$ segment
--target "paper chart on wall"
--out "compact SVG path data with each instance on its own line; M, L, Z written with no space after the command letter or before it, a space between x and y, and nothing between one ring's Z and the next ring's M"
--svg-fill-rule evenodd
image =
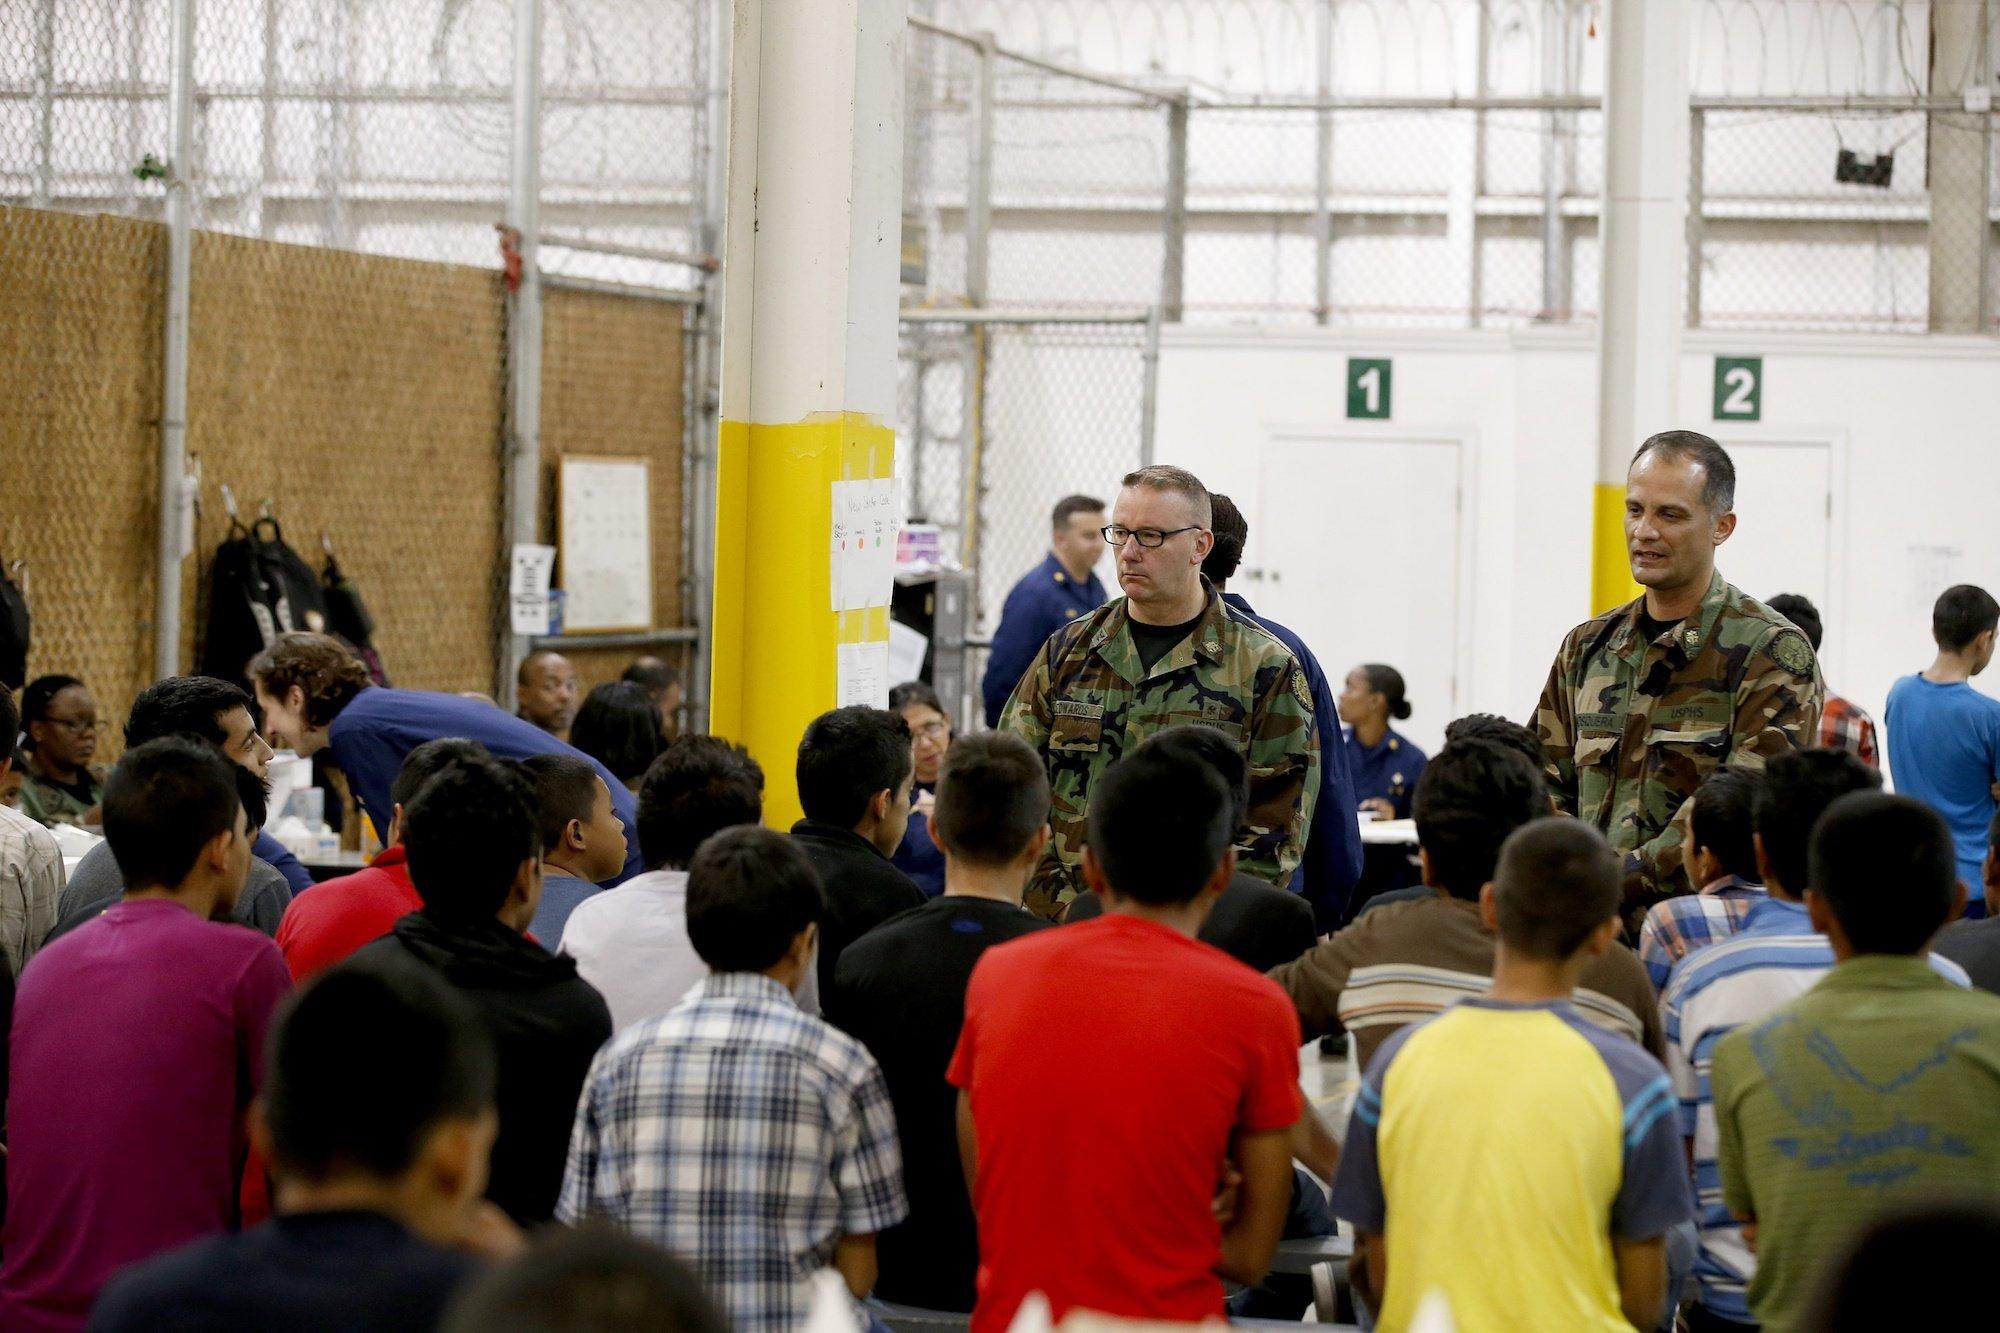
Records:
M881 641L842 645L837 646L836 706L861 705L876 708L886 708L889 689L889 643Z
M887 606L891 598L898 527L893 478L833 482L832 487L832 517L830 555L832 609L837 612Z

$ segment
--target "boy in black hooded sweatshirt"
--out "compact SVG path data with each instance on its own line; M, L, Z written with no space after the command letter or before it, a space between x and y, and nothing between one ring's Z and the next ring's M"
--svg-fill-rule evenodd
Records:
M541 881L539 826L532 791L512 767L490 759L466 759L425 783L404 812L403 837L411 879L425 906L399 921L392 933L354 955L366 962L429 966L468 999L489 1028L497 1044L499 1134L494 1148L487 1197L525 1227L553 1216L578 1096L594 1055L613 1032L609 1011L601 994L578 975L573 960L551 954L523 935L539 904Z

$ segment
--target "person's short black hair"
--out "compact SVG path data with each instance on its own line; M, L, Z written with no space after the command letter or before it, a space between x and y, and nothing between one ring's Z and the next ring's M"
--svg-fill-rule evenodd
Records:
M48 721L48 711L56 696L66 689L83 685L81 679L65 674L45 674L27 683L22 692L19 711L18 730L25 734L33 723ZM22 748L30 750L35 747L31 736L22 740Z
M1412 812L1420 845L1428 860L1433 880L1455 899L1476 901L1484 884L1492 880L1503 843L1519 828L1550 813L1549 795L1542 773L1519 749L1495 740L1474 737L1450 742L1424 767L1412 794Z
M641 777L665 746L664 727L660 710L651 693L641 684L621 681L593 686L579 708L571 728L570 745L604 764L620 781L629 783Z
M485 1271L463 1286L439 1324L442 1333L613 1333L643 1328L650 1333L727 1333L729 1325L692 1267L660 1248L599 1220L572 1228L546 1227L534 1233L524 1252Z
M645 775L637 800L638 835L642 858L649 869L687 867L701 844L723 828L758 823L762 817L763 771L746 750L716 736L690 735L672 740Z
M1072 494L1058 501L1052 510L1052 530L1064 529L1072 517L1080 513L1102 513L1106 508L1105 503L1097 498L1082 494Z
M1531 959L1556 962L1571 957L1597 929L1616 917L1622 900L1622 868L1620 858L1600 832L1579 820L1549 815L1528 823L1510 835L1500 849L1494 875L1497 930L1501 943Z
M1958 880L1955 845L1951 831L1937 811L1913 798L1873 791L1845 794L1830 804L1810 835L1810 886L1824 899L1857 953L1911 955L1921 952L1950 916Z
M1379 663L1366 663L1359 668L1367 682L1370 691L1384 695L1389 715L1396 720L1407 720L1412 714L1412 708L1406 697L1406 685L1402 674L1390 665Z
M1880 790L1880 773L1844 750L1798 750L1781 753L1768 761L1753 803L1754 830L1762 841L1766 864L1780 887L1793 898L1801 897L1809 884L1809 841L1814 826L1834 801L1849 793Z
M253 837L269 820L269 795L265 780L249 769L230 761L240 803Z
M1876 1333L1889 1328L1944 1328L1962 1326L1969 1311L1981 1308L1990 1297L1984 1266L2000 1248L2000 1202L1989 1196L1968 1193L1913 1200L1878 1213L1825 1271L1802 1328L1809 1333ZM1909 1281L1912 1274L1922 1274L1922 1281Z
M320 974L287 1002L270 1033L263 1113L270 1132L275 1168L318 1181L353 1173L391 1180L409 1170L429 1135L444 1121L476 1119L494 1105L498 1062L491 1032L457 990L427 968L347 962Z
M689 939L699 957L715 972L761 972L780 962L799 933L825 916L825 901L819 876L803 851L788 837L754 824L724 829L703 842L690 863L686 899L686 920Z
M1141 744L1168 747L1210 767L1223 781L1231 796L1231 819L1233 830L1242 828L1247 818L1249 803L1248 762L1238 745L1214 727L1198 724L1181 724L1165 728L1149 737Z
M1047 823L1052 801L1044 763L1031 746L1010 732L984 732L959 740L945 753L930 825L934 841L954 855L981 866L1007 865L1020 856Z
M413 748L405 757L390 790L391 804L407 807L424 784L448 767L465 760L491 757L489 752L481 742L461 737L443 737L424 742Z
M635 661L623 670L620 681L637 684L654 694L660 694L682 684L682 674L679 669L656 658L646 657Z
M1940 648L1954 652L1962 651L1982 634L2000 627L2000 603L1984 589L1975 585L1963 584L1949 588L1937 598L1932 615L1932 629L1934 640Z
M916 706L928 707L942 716L949 715L936 690L929 684L919 679L898 684L890 690L888 701L888 710L901 714L905 708Z
M103 830L127 890L177 887L187 879L204 847L218 835L233 830L242 807L238 775L247 771L228 761L214 745L179 735L152 740L125 752L108 776L102 794Z
M4 683L0 683L0 755L12 759L16 754L19 733L21 729L20 715L11 690Z
M1220 493L1211 493L1212 516L1210 526L1214 539L1211 549L1202 562L1202 572L1213 584L1225 584L1239 569L1247 542L1248 527L1246 519L1230 497Z
M1447 744L1464 739L1480 739L1489 740L1517 751L1530 761L1538 772L1544 772L1546 764L1546 753L1539 735L1529 727L1499 715L1488 713L1472 713L1456 719L1447 725L1445 736Z
M850 830L863 821L871 798L882 790L896 791L913 770L910 728L899 713L856 705L825 712L808 726L798 750L797 781L800 803L807 818Z
M598 787L602 780L595 767L587 760L573 754L548 753L532 756L520 762L519 768L532 786L539 819L540 838L544 855L561 846L565 831L571 821L590 822L595 808Z
M1818 610L1810 600L1799 594L1783 593L1769 599L1766 605L1783 617L1805 635L1815 652L1820 649L1823 639L1823 622Z
M1759 878L1754 841L1754 807L1763 779L1758 771L1739 768L1723 768L1711 774L1695 792L1691 814L1691 837L1696 848L1706 848L1719 859L1723 872L1755 883Z
M1649 452L1656 452L1669 459L1693 462L1704 469L1702 500L1712 514L1718 516L1733 511L1736 486L1736 469L1727 451L1710 436L1690 430L1670 430L1657 433L1643 442L1635 452L1628 469L1635 467Z
M1119 894L1142 903L1165 906L1192 901L1205 886L1228 851L1236 829L1233 798L1223 777L1187 748L1173 745L1139 746L1109 766L1097 780L1089 804L1087 842L1110 886Z
M131 706L124 732L128 748L165 735L179 734L199 738L221 748L228 736L218 720L223 714L240 707L256 718L255 702L241 687L220 679L201 676L179 676L158 680L141 692Z
M450 921L485 922L496 916L506 901L516 873L523 862L540 858L542 848L533 789L515 767L491 758L467 758L448 766L425 783L405 808L402 832L410 878L429 915Z

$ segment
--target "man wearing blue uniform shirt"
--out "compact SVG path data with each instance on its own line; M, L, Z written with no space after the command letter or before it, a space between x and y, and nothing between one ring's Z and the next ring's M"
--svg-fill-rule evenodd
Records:
M995 632L982 685L986 724L996 728L1005 704L1038 652L1057 629L1105 604L1108 595L1093 569L1104 549L1101 531L1106 522L1103 502L1089 496L1071 495L1058 502L1052 514L1052 553L1014 585L1003 604L1000 623Z
M1227 604L1284 642L1298 661L1311 690L1321 749L1320 789L1308 831L1302 863L1290 886L1311 904L1320 933L1330 933L1342 923L1350 895L1362 872L1363 856L1356 815L1357 802L1346 758L1337 710L1324 671L1307 645L1290 629L1257 615L1243 596L1225 590L1227 581L1236 573L1247 541L1247 521L1227 495L1212 494L1214 546L1203 561L1202 571Z
M271 740L307 757L325 748L346 778L352 794L378 830L387 830L393 810L390 789L408 753L425 741L454 736L480 742L495 759L517 761L541 754L566 754L590 761L611 794L613 807L627 834L623 869L605 885L619 883L645 869L639 853L637 813L632 792L600 763L532 724L480 700L447 694L373 686L362 664L337 641L320 633L283 633L250 663L248 670Z

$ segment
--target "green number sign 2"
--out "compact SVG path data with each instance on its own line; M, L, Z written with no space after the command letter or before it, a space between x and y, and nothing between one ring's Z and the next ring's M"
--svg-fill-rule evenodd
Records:
M1714 361L1713 417L1718 420L1743 421L1758 421L1761 417L1762 357L1718 357Z

